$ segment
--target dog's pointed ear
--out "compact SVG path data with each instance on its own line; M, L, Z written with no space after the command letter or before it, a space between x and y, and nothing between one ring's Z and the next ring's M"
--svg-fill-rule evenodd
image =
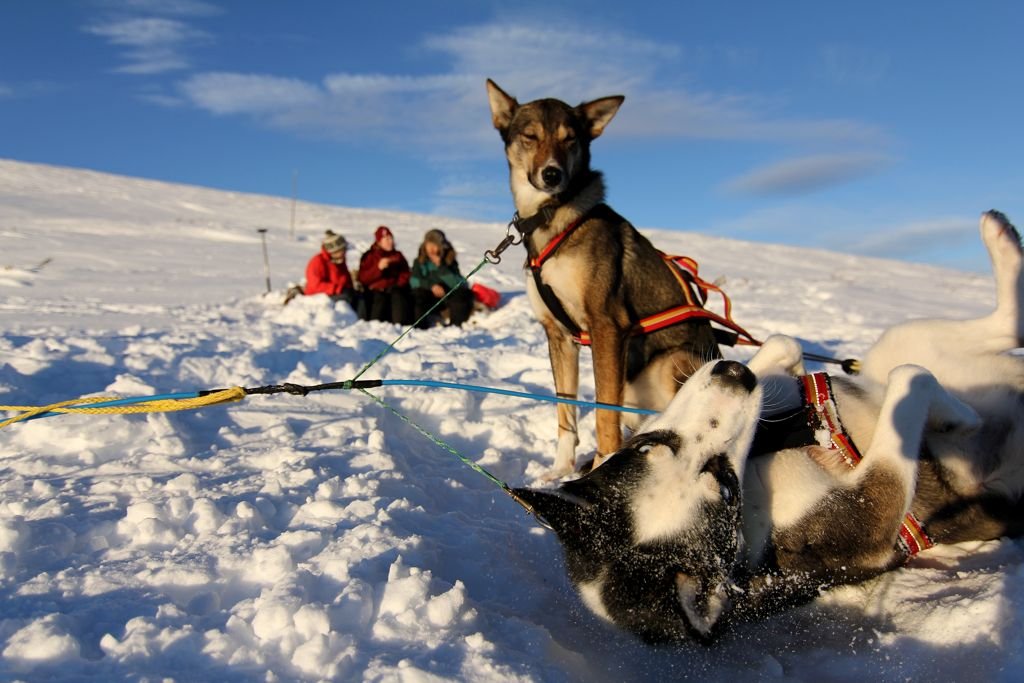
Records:
M554 529L557 535L562 538L564 534L580 533L584 522L583 516L588 507L587 503L574 497L555 490L544 490L525 488L517 488L512 491L518 499L531 507L535 513Z
M689 624L695 632L704 638L710 638L712 630L728 606L729 602L723 581L706 580L680 572L676 576L676 585L677 597Z
M486 83L493 124L496 129L503 133L507 130L511 122L515 112L519 105L516 99L507 94L495 83L491 79L487 79Z
M607 125L615 115L624 100L624 96L611 96L580 104L577 109L589 126L589 134L592 139L600 136Z

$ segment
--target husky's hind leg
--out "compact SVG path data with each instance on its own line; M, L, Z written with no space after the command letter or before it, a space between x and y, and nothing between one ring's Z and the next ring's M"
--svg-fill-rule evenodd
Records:
M929 319L915 320L895 326L886 331L865 356L862 365L862 375L883 384L890 370L902 364L916 364L928 368L945 385L956 388L975 384L970 375L976 372L972 366L978 358L1002 353L1017 347L1024 331L1020 314L1020 306L1024 289L1022 278L1022 250L1018 232L1002 213L990 211L982 215L980 222L981 237L990 255L996 287L996 307L992 313L980 318L968 320Z
M1003 213L993 210L982 215L980 227L981 236L991 258L997 298L995 311L989 316L992 333L990 343L996 352L1005 351L1019 346L1024 335L1024 322L1021 318L1020 307L1024 294L1024 279L1022 275L1022 251L1020 234Z
M917 465L926 425L938 423L945 425L947 429L970 430L979 427L981 419L975 410L946 391L934 376L923 367L904 365L893 369L889 374L886 390L871 443L864 455L863 461L853 471L860 477L876 466L888 466L897 471L905 487L904 491L907 507L913 497L916 481Z
M900 526L913 501L917 481L919 457L927 423L937 421L965 428L975 426L979 419L977 413L943 389L934 376L921 366L903 365L890 371L873 438L856 467L822 462L837 480L837 484L806 517L786 528L777 528L773 535L779 567L790 573L803 572L824 582L848 583L866 579L892 567L903 559L895 549ZM810 453L813 457L836 452L816 449L825 453Z

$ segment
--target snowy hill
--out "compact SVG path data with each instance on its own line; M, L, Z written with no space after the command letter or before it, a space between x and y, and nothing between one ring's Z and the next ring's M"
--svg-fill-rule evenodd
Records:
M760 679L769 680L1022 680L1024 548L1013 540L928 550L907 567L865 585L830 591L815 603L728 634L715 647L650 648L601 624L582 609L564 574L558 544L494 486L359 393L251 397L240 404L166 415L64 416L15 425L0 434L0 679L63 680L574 680ZM351 266L380 223L392 227L399 248L412 257L425 229L445 229L467 272L504 236L504 225L298 203L294 238L290 234L291 201L0 160L0 404L40 404L94 393L138 396L237 385L348 380L400 332L389 324L357 322L346 306L311 296L281 307L280 293L303 269L327 227L349 237ZM988 277L924 266L669 231L647 232L659 248L697 258L705 278L723 278L738 321L759 337L778 331L806 339L808 349L841 357L859 356L883 328L910 315L979 315L994 301ZM415 331L366 375L390 379L435 379L549 393L551 382L544 340L523 296L522 251L514 247L499 266L484 267L477 280L503 292L505 306L458 329ZM388 387L377 394L513 486L536 484L553 461L555 420L552 406L507 397ZM275 295L266 296L259 228L266 228ZM593 414L584 414L581 451L594 448ZM593 397L592 375L582 369L582 395Z

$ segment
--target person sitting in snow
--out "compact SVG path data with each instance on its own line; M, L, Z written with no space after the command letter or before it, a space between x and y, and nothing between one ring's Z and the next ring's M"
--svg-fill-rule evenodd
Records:
M417 320L448 292L452 292L441 309L442 315L447 315L447 322L452 325L462 325L469 317L473 309L473 296L468 286L461 286L463 281L456 258L456 252L441 230L433 229L426 233L411 270L410 283L413 293L415 316ZM420 327L428 326L427 321L422 321Z
M309 295L325 293L333 300L344 300L356 311L358 307L357 293L354 288L352 278L346 263L347 240L342 235L326 230L320 253L312 257L306 268L306 281L304 294Z
M411 312L410 267L403 254L395 249L395 238L387 226L379 226L375 233L375 243L361 256L358 274L358 279L363 288L364 305L366 310L366 319L404 324L410 322L409 317Z

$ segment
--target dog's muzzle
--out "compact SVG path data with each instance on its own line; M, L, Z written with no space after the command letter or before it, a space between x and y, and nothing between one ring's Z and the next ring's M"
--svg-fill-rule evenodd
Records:
M558 187L562 183L563 173L561 169L556 166L548 166L543 169L541 173L541 178L546 188L551 189Z
M715 365L711 372L712 377L720 377L724 383L731 384L741 387L748 393L754 390L757 384L757 379L753 372L743 364L732 360L722 360Z

